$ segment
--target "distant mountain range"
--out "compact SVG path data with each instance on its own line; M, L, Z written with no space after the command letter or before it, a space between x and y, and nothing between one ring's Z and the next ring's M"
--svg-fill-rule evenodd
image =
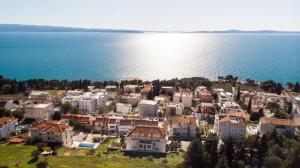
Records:
M37 25L31 25L11 24L0 24L0 32L116 32L116 33L120 32L125 33L142 33L149 32L166 33L170 33L174 32L179 33L300 33L300 31L286 31L266 30L252 31L234 30L214 31L151 31L137 30L117 29L111 29L91 28L86 28L66 27L55 26Z

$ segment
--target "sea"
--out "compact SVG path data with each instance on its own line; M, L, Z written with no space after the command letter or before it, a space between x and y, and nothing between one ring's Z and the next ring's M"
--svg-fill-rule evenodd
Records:
M259 81L272 80L283 83L300 81L300 34L284 33L163 33L110 33L88 32L0 32L0 74L7 78L11 78L21 80L34 78L55 79L64 79L73 80L77 79L104 80L119 80L128 76L138 77L144 80L165 79L192 77L205 77L213 80L220 76L231 74L240 77L240 79L254 79Z

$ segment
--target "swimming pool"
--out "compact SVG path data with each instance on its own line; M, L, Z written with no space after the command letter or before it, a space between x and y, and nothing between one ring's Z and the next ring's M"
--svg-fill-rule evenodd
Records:
M77 146L81 148L89 148L93 149L95 145L96 144L90 143L81 143Z

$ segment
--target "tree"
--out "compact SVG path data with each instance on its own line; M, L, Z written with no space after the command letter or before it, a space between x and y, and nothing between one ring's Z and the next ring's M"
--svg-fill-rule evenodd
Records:
M264 163L264 167L269 168L282 168L282 161L279 157L275 156L270 156L266 158Z
M196 139L191 142L191 143L186 154L185 159L183 163L183 166L186 167L196 168L200 166L198 165L203 165L203 167L206 167L207 165L207 159L203 149L202 143L200 139Z
M240 99L241 92L240 91L240 87L238 87L236 99L237 103Z
M293 90L295 92L300 92L300 87L299 82L296 82L296 83Z
M230 138L226 140L225 143L225 151L228 163L228 166L231 167L232 167L232 162L234 158L234 152L233 143L231 139Z
M249 102L247 108L247 112L250 113L251 113L252 99L251 97L249 100Z
M222 154L220 158L216 164L216 168L229 168L228 162L225 154Z
M55 112L52 117L53 120L60 120L61 118L61 114L59 112Z
M25 112L20 110L16 110L12 112L12 116L15 118L19 118L18 119L20 122L23 118Z

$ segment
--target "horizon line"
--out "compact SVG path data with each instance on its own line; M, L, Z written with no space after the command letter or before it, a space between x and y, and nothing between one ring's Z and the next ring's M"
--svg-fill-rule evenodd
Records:
M67 26L48 25L40 24L27 24L9 23L0 23L0 27L1 25L12 26L30 26L43 27L56 28L75 29L80 29L88 31L98 31L102 30L121 31L127 31L146 32L156 32L175 33L203 33L208 32L206 33L213 32L211 33L216 32L265 32L269 33L273 32L274 33L278 32L279 33L283 32L290 33L300 33L300 30L295 31L287 30L264 29L256 29L258 30L251 29L247 29L249 30L234 28L230 29L216 30L192 30L188 31L180 30L149 30L130 28L115 28L91 27L87 27Z

